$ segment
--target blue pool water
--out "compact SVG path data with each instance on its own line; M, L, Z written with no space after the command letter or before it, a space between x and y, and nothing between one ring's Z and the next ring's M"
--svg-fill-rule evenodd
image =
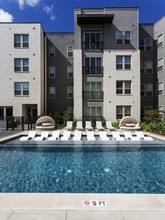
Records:
M135 146L133 147L87 147L83 148L77 147L66 147L14 147L0 147L0 192L47 192L70 193L165 193L165 147L143 147L139 148Z

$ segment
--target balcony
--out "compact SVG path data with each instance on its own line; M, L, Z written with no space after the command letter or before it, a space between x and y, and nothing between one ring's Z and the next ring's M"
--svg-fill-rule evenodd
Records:
M85 121L94 121L92 120L97 121L102 121L103 117L104 116L88 116L84 115L83 118Z
M83 50L88 51L102 51L103 49L103 42L101 41L97 41L99 42L83 42Z
M101 76L102 78L103 74L103 67L83 67L83 74L89 76L95 76L98 77L96 76L100 77Z
M103 91L84 91L83 94L83 99L88 100L94 100L103 101Z

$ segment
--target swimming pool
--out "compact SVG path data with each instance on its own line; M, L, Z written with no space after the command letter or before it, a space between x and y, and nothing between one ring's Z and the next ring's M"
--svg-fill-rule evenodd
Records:
M16 147L4 146L0 147L0 192L43 192L72 193L165 193L165 148L160 145L151 146L149 145L144 145L140 148L139 145L120 147L120 145L114 146L96 146L89 145L85 147L65 145L65 147L52 147L50 145L46 147L37 147L31 144L30 147Z

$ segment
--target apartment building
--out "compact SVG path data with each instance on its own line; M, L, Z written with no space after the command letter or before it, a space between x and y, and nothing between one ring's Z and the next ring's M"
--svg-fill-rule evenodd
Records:
M67 111L73 114L73 59L74 37L74 33L46 33L46 47L45 45L46 51L45 50L46 70L47 76L46 89L47 87L46 96L47 102L46 109L47 107L46 112L49 114L54 114L55 112L59 112Z
M157 48L156 43L154 39L154 24L140 24L139 27L139 39L140 59L140 63L141 83L141 118L142 120L144 116L144 112L147 110L156 109L158 105L157 90Z
M154 38L156 42L157 50L157 73L158 83L157 88L158 102L158 106L159 110L165 110L165 95L164 91L165 81L165 47L164 43L165 31L165 17L161 18L159 21L155 23L154 28Z
M92 119L90 118L100 119L103 117L107 120L115 121L122 118L124 116L131 115L140 120L140 61L139 38L139 31L138 8L113 8L91 9L85 9L77 8L75 11L75 22L74 45L74 117L77 119Z
M44 89L45 91L44 80L44 32L42 27L40 23L0 23L0 89L0 116L35 116L43 114L45 110Z
M154 109L158 108L163 111L165 105L164 84L165 83L164 64L165 51L164 47L165 17L154 24L139 24L139 8L76 8L74 11L74 33L45 33L40 23L0 23L0 74L1 78L0 83L0 116L32 116L52 114L59 112L68 111L72 113L74 118L79 120L83 119L90 120L93 118L99 120L103 118L113 121L119 120L123 117L129 115L133 116L138 120L142 119L146 109Z

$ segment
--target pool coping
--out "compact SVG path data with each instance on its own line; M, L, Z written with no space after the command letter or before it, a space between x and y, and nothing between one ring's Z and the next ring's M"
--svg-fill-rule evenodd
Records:
M86 194L82 194L64 193L66 194L58 193L60 194L54 193L0 193L0 210L9 209L24 209L29 210L33 209L38 210L54 210L58 211L67 210L90 210L97 211L95 210L106 211L165 211L165 194ZM105 207L99 207L84 205L85 200L92 201L105 201L106 205Z

